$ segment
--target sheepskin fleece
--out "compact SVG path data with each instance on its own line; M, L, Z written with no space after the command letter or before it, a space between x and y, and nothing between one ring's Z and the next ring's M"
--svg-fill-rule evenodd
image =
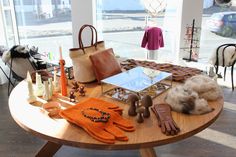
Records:
M225 49L224 52L224 58L225 60L224 65L223 64L223 52L224 46L222 47L218 50L218 55L219 63L218 65L220 66L232 66L233 63L236 59L236 50L234 46L230 46ZM211 57L210 58L209 63L213 65L216 65L216 52L217 48L213 53Z
M213 80L209 77L205 75L197 75L192 77L185 81L184 88L187 88L192 90L198 93L200 99L201 98L202 98L208 101L208 100L211 101L218 99L219 97L223 97L223 93L220 87L217 83L217 82Z
M165 99L165 102L169 104L173 110L177 112L181 112L189 114L202 114L207 113L212 111L212 109L208 104L206 100L204 99L199 98L198 93L190 89L186 89L184 86L180 85L179 86L173 87L173 88L169 90Z

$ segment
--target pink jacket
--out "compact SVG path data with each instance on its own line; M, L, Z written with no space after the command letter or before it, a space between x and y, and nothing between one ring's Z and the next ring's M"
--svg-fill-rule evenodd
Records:
M160 28L156 27L147 27L145 30L145 31L142 41L141 47L145 48L149 50L156 50L160 48L160 47L164 47L164 42L163 38L162 31Z

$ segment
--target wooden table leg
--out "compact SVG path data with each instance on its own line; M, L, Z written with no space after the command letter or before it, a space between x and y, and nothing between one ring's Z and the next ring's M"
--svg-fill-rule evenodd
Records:
M60 144L58 144L48 141L38 152L35 156L36 157L51 157L60 149L62 145Z
M155 150L152 148L143 148L139 150L140 152L141 157L157 157Z

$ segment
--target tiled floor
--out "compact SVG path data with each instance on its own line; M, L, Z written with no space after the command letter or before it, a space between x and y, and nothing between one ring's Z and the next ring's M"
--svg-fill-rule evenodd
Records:
M225 103L224 109L220 116L215 123L205 130L198 134L194 136L184 140L175 143L157 147L155 149L159 157L227 157L234 157L236 153L236 95L236 91L232 92L230 88L224 88L224 93L225 101L228 102L235 103L233 104ZM8 107L7 86L5 85L0 85L0 152L0 157L30 157L34 156L37 150L46 142L34 136L33 136L22 129L15 123L10 114ZM59 157L126 157L136 157L140 156L138 150L122 151L102 151L83 149L76 148L64 146L57 152L58 153L54 156Z

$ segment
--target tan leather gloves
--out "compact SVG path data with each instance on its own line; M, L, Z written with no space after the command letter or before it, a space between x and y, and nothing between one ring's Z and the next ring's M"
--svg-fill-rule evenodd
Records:
M175 135L179 133L180 131L179 127L177 125L173 119L171 113L171 109L169 105L167 104L155 104L154 106L153 104L152 110L157 118L159 127L161 127L162 134L163 133L167 135Z

